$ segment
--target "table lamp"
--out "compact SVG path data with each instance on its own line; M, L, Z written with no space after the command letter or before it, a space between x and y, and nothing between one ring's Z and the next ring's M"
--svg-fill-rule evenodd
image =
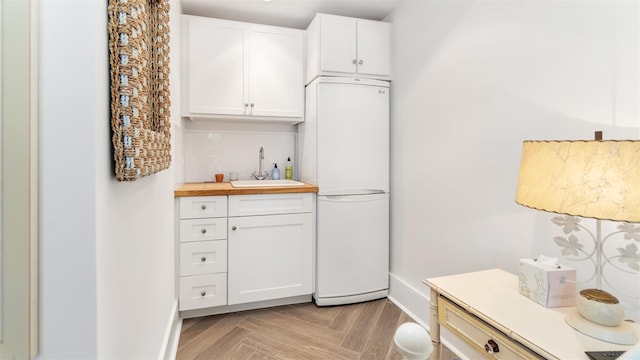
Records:
M596 140L584 141L524 141L516 198L518 204L535 209L562 214L596 219L596 288L582 290L576 298L576 311L569 313L566 320L569 325L586 335L608 342L629 345L638 342L635 333L630 324L623 320L624 312L617 298L602 289L602 248L600 220L608 220L640 223L640 141L622 140L602 140L601 132L596 132Z

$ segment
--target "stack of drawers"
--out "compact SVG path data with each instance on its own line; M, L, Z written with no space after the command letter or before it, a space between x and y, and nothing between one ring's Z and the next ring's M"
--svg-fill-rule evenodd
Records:
M179 311L225 305L227 304L227 196L205 196L201 197L179 197L179 251L180 257L179 282L180 296Z

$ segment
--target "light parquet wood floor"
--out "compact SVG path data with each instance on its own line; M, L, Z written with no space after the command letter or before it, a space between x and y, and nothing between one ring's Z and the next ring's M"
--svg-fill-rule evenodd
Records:
M398 326L404 322L414 321L386 298L368 302L341 306L319 307L312 303L299 304L189 319L184 319L177 355L177 360L206 359L231 359L235 360L330 359L372 359L397 360L401 359L393 343L393 335Z

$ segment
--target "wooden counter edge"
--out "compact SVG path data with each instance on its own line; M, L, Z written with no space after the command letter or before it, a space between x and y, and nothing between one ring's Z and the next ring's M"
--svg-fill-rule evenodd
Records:
M230 185L221 187L213 188L207 188L207 183L203 183L199 184L195 183L189 183L179 187L174 190L174 197L206 196L227 195L265 194L305 193L314 193L318 192L318 186L310 184L306 184L301 186L260 187L249 187L235 188Z

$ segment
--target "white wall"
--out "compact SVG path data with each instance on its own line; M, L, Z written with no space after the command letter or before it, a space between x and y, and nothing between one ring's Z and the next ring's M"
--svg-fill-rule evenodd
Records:
M107 16L107 0L68 1L44 0L40 10L40 67L41 225L40 359L103 358L158 358L161 354L176 302L174 265L173 194L174 177L172 169L132 182L117 182L113 176L110 126Z
M543 251L560 251L551 238L558 235L558 228L549 221L553 215L517 206L514 201L522 141L526 139L592 139L594 130L604 130L605 138L639 138L638 83L638 4L634 2L498 1L462 2L408 2L389 16L394 29L395 78L392 84L391 165L391 247L392 296L426 322L428 289L421 281L425 278L498 267L516 274L519 259L536 257ZM637 291L639 281L628 285ZM638 312L628 315L639 321Z
M98 52L104 55L99 57L96 69L102 82L98 88L102 108L98 117L96 135L98 168L96 185L97 201L98 333L98 357L103 358L158 358L162 349L165 334L176 309L175 270L174 202L173 193L174 180L173 167L154 175L142 178L134 182L117 182L113 175L109 107L107 47L107 33L105 27L100 29L96 35ZM179 5L172 0L171 29L179 29ZM178 117L178 91L172 83L172 118ZM172 64L178 58L177 47L172 46L171 52ZM98 22L106 26L106 12L100 12ZM106 0L102 3L106 9Z

